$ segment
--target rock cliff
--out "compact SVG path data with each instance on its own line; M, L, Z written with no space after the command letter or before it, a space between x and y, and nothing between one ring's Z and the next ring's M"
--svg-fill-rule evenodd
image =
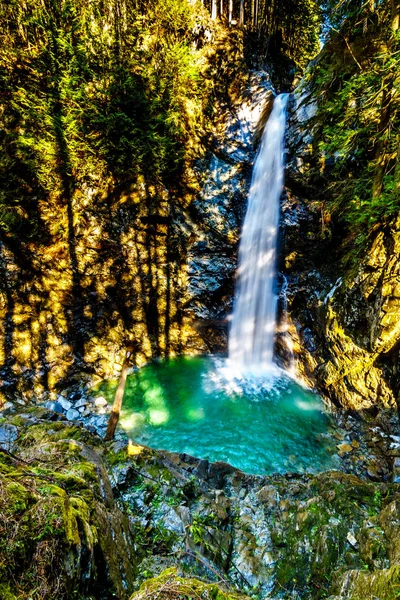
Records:
M289 322L290 335L295 350L297 369L300 376L316 387L337 405L356 410L395 406L398 393L396 362L400 337L399 316L399 263L400 223L399 219L375 227L370 236L367 251L356 263L347 260L348 248L343 250L340 232L327 222L317 193L309 200L309 166L313 159L312 117L316 109L315 105L309 105L308 109L293 107L288 137L289 159L287 170L287 191L283 202L282 217L283 238L282 269L289 281L287 292L290 316ZM307 95L297 95L297 103L307 103Z
M147 182L144 178L137 183L105 189L102 181L97 188L84 186L76 192L73 211L75 237L69 246L64 234L67 229L67 213L56 204L43 207L43 219L54 232L47 241L21 241L21 246L0 240L0 267L3 291L0 306L0 318L4 331L3 343L0 348L0 375L2 399L12 398L16 391L24 400L55 398L57 390L77 385L94 377L98 380L119 374L127 344L133 344L132 364L139 366L153 358L178 354L226 350L227 316L231 308L239 226L242 220L254 156L253 137L262 111L271 95L272 84L266 72L246 70L242 60L240 35L225 33L226 39L214 42L216 48L209 60L211 69L216 61L230 71L221 75L221 88L216 95L212 128L204 133L203 146L197 150L197 159L187 165L180 189ZM72 269L68 260L71 245L76 259ZM219 43L225 56L217 58Z

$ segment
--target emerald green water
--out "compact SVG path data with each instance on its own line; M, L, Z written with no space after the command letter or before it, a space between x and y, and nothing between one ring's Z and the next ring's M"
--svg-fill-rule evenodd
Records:
M134 441L154 448L189 454L212 461L224 461L247 472L255 474L270 474L274 472L317 472L335 467L335 460L329 440L328 429L330 421L318 396L304 389L281 372L263 378L235 379L223 360L210 357L182 357L170 361L149 364L128 377L120 424Z

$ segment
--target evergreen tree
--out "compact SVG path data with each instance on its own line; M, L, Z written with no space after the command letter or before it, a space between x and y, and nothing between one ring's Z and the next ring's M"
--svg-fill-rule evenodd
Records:
M400 98L400 41L398 25L398 2L361 3L350 1L324 6L328 18L326 26L329 30L324 48L308 76L318 108L314 124L314 135L317 143L314 167L318 172L319 188L324 190L326 208L346 227L359 248L363 247L371 228L392 218L400 210L398 137Z

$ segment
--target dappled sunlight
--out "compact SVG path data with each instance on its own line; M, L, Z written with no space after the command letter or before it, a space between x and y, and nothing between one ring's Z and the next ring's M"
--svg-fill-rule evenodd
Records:
M1 33L7 67L3 84L8 91L3 105L0 171L5 196L0 201L2 271L0 275L5 293L0 306L0 324L6 331L0 350L0 362L10 383L19 381L22 374L35 380L23 387L28 398L36 391L54 394L65 384L74 385L82 372L101 378L118 375L126 343L137 341L133 363L140 366L153 357L178 352L188 339L199 337L190 322L181 316L182 270L180 257L184 255L185 236L170 216L180 211L179 202L187 204L193 199L194 187L179 186L179 194L174 193L186 170L189 180L191 163L205 152L200 140L207 120L203 110L210 90L200 72L208 66L207 47L197 50L192 43L192 23L203 23L206 13L173 2L167 4L171 20L162 19L161 31L153 22L163 16L157 1L145 15L132 4L121 3L122 29L106 6L84 6L73 1L65 12L57 2L49 9L35 0L31 7L11 5L0 9L5 21ZM46 35L39 34L30 14L33 9ZM59 45L64 49L51 59L46 48ZM21 77L28 65L33 78ZM113 48L118 48L117 67ZM18 90L11 88L18 79Z
M128 456L141 456L139 455L143 453L144 447L136 444L130 439L129 439L127 448L127 452Z
M190 421L194 422L198 422L204 419L205 417L204 408L202 407L198 407L200 408L194 408L187 410L186 414L186 418Z
M161 425L169 421L169 413L167 410L163 409L149 408L148 412L149 418L149 422L154 425Z
M130 412L123 410L120 420L122 427L128 431L132 431L139 430L144 424L145 416L140 413Z

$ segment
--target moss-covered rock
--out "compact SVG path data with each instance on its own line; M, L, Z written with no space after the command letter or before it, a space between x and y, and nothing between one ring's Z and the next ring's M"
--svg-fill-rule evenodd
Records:
M67 422L50 423L39 421L32 423L32 414L21 415L15 450L12 455L0 449L0 598L36 599L73 598L126 598L131 590L135 572L132 537L128 520L115 503L98 448L98 440L82 428L73 427Z
M307 108L307 88L302 87L303 108L299 106L289 130L289 146L292 157L288 167L287 195L283 204L284 245L282 261L287 281L288 313L289 331L294 349L298 373L305 380L317 386L326 397L345 408L356 410L396 406L400 333L400 290L399 286L400 268L398 257L400 249L400 218L396 215L391 221L376 226L368 232L363 232L368 242L364 255L354 260L354 244L343 240L343 231L335 231L330 214L324 214L324 198L318 193L321 184L308 180L299 164L308 163L313 131L313 118L316 108L312 103ZM285 360L285 339L280 339L280 353Z
M132 595L130 600L191 600L194 598L200 598L204 600L246 600L247 596L223 589L218 584L208 584L203 582L198 579L182 577L178 576L177 569L172 568L164 571L157 577L146 581L136 593Z
M354 570L345 573L333 587L333 591L338 594L330 600L375 600L377 597L380 600L393 600L399 597L400 585L400 566L398 565L388 569L384 569L371 572L358 571Z
M179 564L186 573L208 578L218 576L245 592L261 597L320 599L332 592L337 581L351 571L359 573L377 573L397 564L399 531L397 523L397 485L371 482L350 474L331 472L318 475L258 477L246 475L221 463L212 464L189 457L154 451L138 446L124 454L120 451L113 464L115 488L132 511L132 520L138 524L146 522L150 531L143 542L151 551L151 555L141 559L141 572L160 573L165 569ZM160 535L160 530L174 535L173 543L164 547L154 544L154 538ZM196 482L189 494L185 493L194 477Z
M224 463L210 463L189 456L157 451L131 443L124 448L118 441L104 446L98 437L63 420L49 422L42 419L41 410L10 417L18 433L12 454L0 450L0 597L7 599L126 599L135 592L133 598L205 598L224 600L240 598L240 592L257 598L272 597L284 599L320 600L330 594L341 598L372 599L386 582L390 589L396 589L400 558L399 485L365 480L350 474L331 472L315 475L280 475L261 477L247 475Z

